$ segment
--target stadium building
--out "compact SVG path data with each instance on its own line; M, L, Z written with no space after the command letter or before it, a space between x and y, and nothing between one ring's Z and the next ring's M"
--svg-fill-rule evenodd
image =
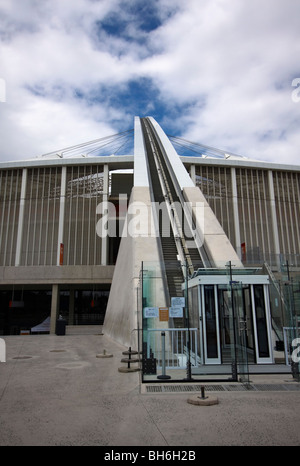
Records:
M278 366L278 352L282 352L283 364L291 364L292 341L298 336L300 245L300 167L252 160L167 135L152 117L144 118L135 117L133 130L65 149L29 160L0 163L0 335L104 333L120 343L141 350L143 365L143 377L153 379L161 369L163 378L166 372L187 368L188 376L220 374L234 378L248 371L249 363L255 367ZM132 141L131 155L116 155Z

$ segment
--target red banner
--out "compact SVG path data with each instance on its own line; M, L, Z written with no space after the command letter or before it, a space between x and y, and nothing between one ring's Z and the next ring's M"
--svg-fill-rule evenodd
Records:
M62 265L63 265L64 248L64 244L62 242L60 245L60 259L59 264Z

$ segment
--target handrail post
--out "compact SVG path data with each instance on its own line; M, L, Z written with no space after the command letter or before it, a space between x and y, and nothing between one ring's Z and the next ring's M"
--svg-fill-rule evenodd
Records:
M165 331L161 332L162 342L162 374L156 377L159 379L170 379L171 377L165 373Z

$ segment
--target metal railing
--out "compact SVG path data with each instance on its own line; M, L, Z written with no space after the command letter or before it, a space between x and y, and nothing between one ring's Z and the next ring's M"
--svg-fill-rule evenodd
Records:
M158 329L147 329L147 358L150 358L150 355L157 360L157 367L160 368L164 365L168 369L181 369L186 367L189 356L190 354L190 362L193 367L198 367L197 360L197 328L160 328ZM190 348L189 345L189 337L190 339Z

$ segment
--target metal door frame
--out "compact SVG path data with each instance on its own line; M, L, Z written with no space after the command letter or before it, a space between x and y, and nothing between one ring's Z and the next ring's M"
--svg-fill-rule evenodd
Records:
M220 336L219 313L218 306L217 285L212 283L213 284L208 284L200 285L201 291L201 305L202 317L200 320L200 335L202 332L203 350L202 354L203 358L203 364L209 364L216 365L221 364L221 359ZM215 317L216 322L217 352L217 358L209 358L208 355L207 344L206 319L205 301L204 290L205 286L213 286L214 288Z
M192 279L190 282L188 287L198 285L199 299L199 328L200 334L199 338L200 342L200 350L201 364L210 364L215 365L222 364L221 355L221 350L220 333L222 330L220 327L218 303L218 285L225 285L229 283L225 276L204 276L200 280ZM272 342L271 319L270 311L269 292L268 288L269 286L268 278L264 276L245 276L247 275L234 278L240 279L241 285L249 285L250 289L252 312L253 332L255 348L254 348L256 360L256 364L272 364L274 361L273 357ZM216 311L217 341L217 358L208 358L207 354L206 319L204 293L204 285L209 285L214 286L214 291ZM263 293L265 310L266 326L269 354L269 357L259 357L258 333L255 306L254 291L254 285L263 285Z
M270 305L269 300L268 285L261 283L256 283L263 286L263 292L264 304L266 323L266 328L268 344L269 357L260 357L259 352L259 344L257 324L255 304L254 293L254 288L255 284L251 284L251 296L252 306L253 326L253 330L255 343L255 347L256 363L259 364L268 364L273 363L272 348L271 328L270 315Z

